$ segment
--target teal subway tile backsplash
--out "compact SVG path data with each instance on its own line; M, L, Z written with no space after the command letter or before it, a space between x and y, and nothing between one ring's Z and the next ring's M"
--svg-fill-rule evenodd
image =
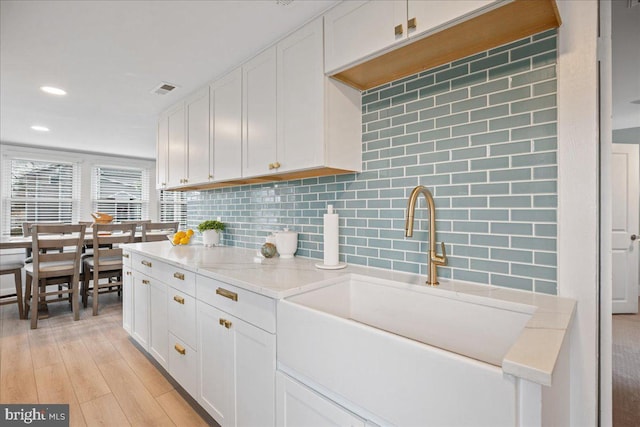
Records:
M298 256L322 259L322 215L331 203L340 215L340 259L349 263L427 275L428 215L422 200L417 210L414 238L404 238L404 217L409 193L418 183L427 186L434 195L437 215L437 242L444 241L449 255L449 265L439 268L440 277L553 294L557 292L557 134L556 79L557 35L555 30L542 33L365 91L362 95L362 122L363 172L342 175L188 192L188 226L194 228L202 221L220 216L227 225L222 242L227 245L258 249L270 232L287 227L299 232Z

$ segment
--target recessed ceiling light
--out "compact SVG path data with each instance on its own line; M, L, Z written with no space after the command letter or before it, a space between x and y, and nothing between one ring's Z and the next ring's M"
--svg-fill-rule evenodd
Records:
M51 94L60 96L65 95L68 93L62 89L54 87L48 86L43 86L39 88L45 92Z
M50 129L44 126L37 125L33 125L32 127L31 125L31 129L36 131L43 132L48 132Z

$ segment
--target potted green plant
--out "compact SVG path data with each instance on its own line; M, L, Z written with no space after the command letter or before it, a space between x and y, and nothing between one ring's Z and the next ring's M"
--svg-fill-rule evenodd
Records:
M198 231L202 234L203 238L203 244L206 246L215 246L219 245L220 241L220 233L225 230L225 224L219 220L208 220L203 222L198 225Z

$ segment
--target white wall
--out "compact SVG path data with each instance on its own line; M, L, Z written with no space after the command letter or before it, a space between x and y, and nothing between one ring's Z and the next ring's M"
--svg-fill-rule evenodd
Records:
M558 186L559 203L558 212L558 295L578 300L571 340L570 372L571 382L571 426L595 426L598 421L598 315L599 236L598 197L599 150L598 141L597 62L598 4L596 0L558 0L558 6L563 23L559 30L558 91L558 163L559 167Z

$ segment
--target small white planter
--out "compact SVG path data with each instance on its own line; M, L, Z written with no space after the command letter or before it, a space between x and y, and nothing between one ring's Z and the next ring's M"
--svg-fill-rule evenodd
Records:
M220 234L221 233L216 230L206 230L202 232L203 244L208 247L217 246L220 244Z

